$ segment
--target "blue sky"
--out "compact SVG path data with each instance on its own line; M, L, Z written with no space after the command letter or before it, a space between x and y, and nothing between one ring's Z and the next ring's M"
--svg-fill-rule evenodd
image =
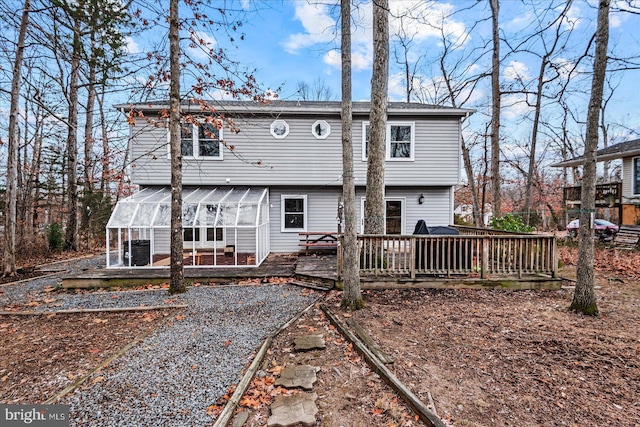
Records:
M228 50L233 58L250 68L255 68L258 81L263 88L280 89L278 93L282 99L297 99L296 88L299 81L313 82L319 78L331 87L335 100L340 97L340 71L338 7L329 3L302 0L254 2L244 0L235 4L248 10L241 30L247 37ZM410 64L417 64L414 80L424 102L437 102L442 96L444 88L440 71L437 67L443 46L442 35L453 44L448 66L455 64L464 72L459 81L489 69L491 55L478 53L491 37L488 5L484 1L468 9L475 1L429 2L418 0L390 0L392 45L389 96L392 101L405 99L403 69L395 62L393 45L399 40L394 36L401 28L413 36L409 53ZM560 41L565 49L558 49L553 57L554 65L562 76L549 87L562 84L564 74L572 69L576 57L585 50L587 42L594 32L597 11L595 2L590 0L575 0L562 30L570 28L574 30ZM542 1L528 5L513 1L502 1L500 17L501 35L515 46L535 30L536 24L551 20L564 5L564 1ZM353 9L353 100L369 100L370 76L372 56L371 3L363 2ZM613 97L608 106L607 117L616 124L616 130L622 134L640 130L640 117L636 113L640 108L640 71L632 70L612 74ZM541 39L535 38L523 45L522 52L506 55L507 45L502 46L503 60L501 68L503 83L507 88L517 88L523 83L532 90L540 66L539 57L529 52L541 50ZM611 15L610 56L635 57L636 63L640 54L640 36L637 30L640 16L615 10L626 2L614 2ZM522 126L523 119L532 113L523 95L505 95L503 99L503 122L517 138L526 138L528 130ZM577 121L583 121L588 101L591 64L587 60L573 70L576 84L567 102L577 115ZM489 80L484 78L468 95L467 107L479 109L474 122L485 122L490 96ZM211 47L229 47L224 34L208 34L201 32L197 36L208 41ZM544 100L548 120L557 120L559 112L556 99ZM144 42L132 39L132 50L144 50ZM422 16L422 22L399 17L408 13Z

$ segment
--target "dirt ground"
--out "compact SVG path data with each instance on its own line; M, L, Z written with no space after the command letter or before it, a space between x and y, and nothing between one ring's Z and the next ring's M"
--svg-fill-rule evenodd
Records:
M324 300L344 322L349 317L358 321L396 362L390 368L427 405L432 395L437 413L448 425L463 426L614 426L640 426L640 252L596 250L596 294L601 315L594 318L567 312L573 291L444 291L428 290L364 292L366 308L354 314L339 311L340 292L329 293ZM273 396L285 392L272 384L285 365L309 363L321 367L314 390L318 395L318 426L409 426L422 425L391 389L378 377L330 324L316 306L276 337L259 374L243 400L241 410L250 412L246 426L265 426ZM154 328L169 312L154 312L153 319L149 313L101 313L45 316L0 316L0 399L2 403L43 402L144 332ZM293 337L310 333L323 333L328 349L306 353L293 353ZM560 247L561 276L575 279L576 247ZM210 407L212 414L220 409L224 399Z
M350 316L361 324L396 362L390 367L397 377L428 405L431 394L438 415L449 425L460 426L639 426L640 421L640 283L637 276L640 269L640 253L597 250L596 270L599 317L587 317L568 312L573 290L545 291L465 291L417 290L364 292L366 308L354 314L340 312L338 292L326 298L343 322ZM400 426L421 425L387 385L373 374L316 309L299 320L274 341L265 366L267 378L277 378L282 366L292 363L308 363L322 367L315 389L319 396L318 426ZM282 392L273 386L273 380L259 378L245 397L243 411L250 410L248 426L265 426L271 397ZM323 333L327 341L327 350L300 355L292 352L292 338L303 333ZM560 257L564 264L560 273L563 277L575 278L576 247L560 247Z
M163 318L172 314L175 310L163 310L143 312L39 315L28 316L8 315L0 315L0 403L8 404L25 403L41 403L54 396L140 335L153 330Z

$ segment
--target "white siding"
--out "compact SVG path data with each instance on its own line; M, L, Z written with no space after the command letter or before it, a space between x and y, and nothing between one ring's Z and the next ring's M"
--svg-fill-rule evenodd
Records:
M633 167L634 157L623 158L622 171L622 175L623 179L622 184L622 193L623 197L631 197L638 196L633 193L634 190L633 185L634 178ZM625 203L625 201L622 202Z
M342 170L340 117L312 116L282 117L289 125L290 133L285 139L276 139L271 135L269 127L274 117L253 117L236 121L241 131L235 134L227 130L222 133L227 146L224 150L224 160L183 158L183 181L185 185L251 185L278 186L295 184L325 186L340 185ZM459 183L459 136L460 122L457 117L431 117L397 117L389 121L415 122L415 161L386 161L386 185L399 186L451 186ZM140 119L132 129L132 175L134 184L147 185L170 185L170 166L167 154L167 129L151 125ZM355 175L360 183L366 180L366 162L362 160L362 118L355 117L353 128L354 163ZM326 119L331 126L331 133L326 139L318 140L311 133L312 124L319 119Z

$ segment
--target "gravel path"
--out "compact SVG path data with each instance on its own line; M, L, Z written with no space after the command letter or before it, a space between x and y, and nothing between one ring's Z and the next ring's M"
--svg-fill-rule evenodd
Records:
M179 296L179 301L190 305L181 315L181 321L173 318L141 343L88 380L85 386L61 402L71 405L71 426L209 426L213 420L206 412L206 408L227 392L230 386L239 381L241 371L252 359L254 353L268 334L272 333L302 309L315 300L315 296L299 288L287 285L270 285L266 286L226 286L190 288L188 292ZM168 293L164 292L131 292L127 300L128 305L140 296L146 303L155 296L166 299ZM100 304L111 298L111 292L104 301L91 303Z
M84 270L104 267L105 263L105 255L101 256L84 258L60 262L48 265L42 270L51 271L61 270L59 272L53 273L44 277L35 278L21 283L14 283L0 286L0 307L7 305L23 303L32 299L40 299L44 293L43 290L46 286L55 287L61 284L61 279L63 275L71 273L77 273Z

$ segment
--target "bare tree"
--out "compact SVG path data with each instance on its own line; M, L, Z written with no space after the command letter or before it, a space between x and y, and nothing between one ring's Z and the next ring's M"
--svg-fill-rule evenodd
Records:
M18 106L20 94L21 71L22 67L27 29L29 22L29 14L31 6L30 0L25 0L20 26L13 70L13 77L11 87L11 95L9 119L9 138L7 169L7 179L6 202L3 265L3 275L16 275L16 263L15 254L16 244L17 186L19 140L17 118L18 120Z
M500 217L502 213L501 200L500 151L500 118L501 100L500 77L500 48L499 25L499 0L489 0L491 9L493 46L492 55L491 87L492 97L491 134L491 171L492 193L492 210L495 217Z
M584 159L580 216L579 244L577 270L577 280L572 302L568 309L588 315L598 315L598 310L594 290L594 249L592 221L595 213L596 155L598 145L599 125L599 114L602 103L607 62L607 56L609 32L609 18L610 0L599 0L595 56L593 66L593 73L591 93L587 116L587 124L585 140L585 161Z
M333 91L323 78L318 77L313 81L312 85L305 81L299 81L297 85L297 93L300 100L307 101L328 101L333 100L334 96Z
M369 134L367 150L368 161L367 166L366 199L364 218L364 233L369 234L385 234L384 218L385 212L385 157L389 67L389 11L388 0L375 0L373 4L373 69L371 81L371 105Z
M342 146L343 168L343 194L345 229L342 241L342 249L343 259L342 272L344 287L342 306L349 310L355 310L363 307L363 302L360 290L359 261L358 252L355 189L353 158L352 129L352 97L351 74L351 15L350 0L341 0L341 26L342 90Z

